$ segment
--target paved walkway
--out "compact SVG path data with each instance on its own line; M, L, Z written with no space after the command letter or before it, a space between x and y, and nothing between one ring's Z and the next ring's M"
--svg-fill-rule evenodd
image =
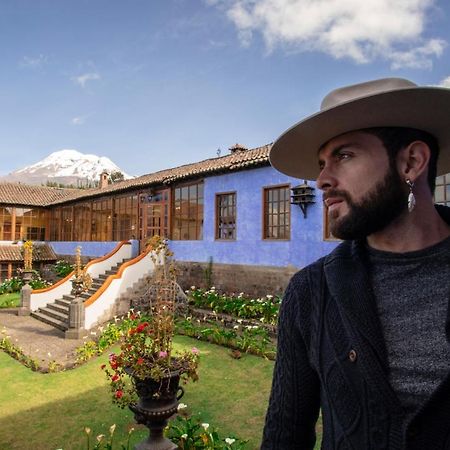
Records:
M16 308L9 309L0 309L0 337L9 336L10 341L17 347L18 347L28 356L38 361L40 368L46 371L50 362L55 362L67 368L73 367L76 359L76 349L85 343L85 339L72 340L64 338L64 333L47 324L41 322L29 316L17 316Z

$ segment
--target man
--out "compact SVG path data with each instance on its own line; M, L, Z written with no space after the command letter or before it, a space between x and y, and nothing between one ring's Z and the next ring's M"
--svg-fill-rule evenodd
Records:
M322 190L332 234L345 241L330 254L297 273L288 286L281 307L278 332L278 350L271 395L261 449L313 449L315 444L315 425L321 410L323 427L322 449L415 449L419 450L450 449L450 281L450 208L432 205L435 176L450 172L450 90L436 87L420 87L407 80L390 78L354 85L333 91L323 101L321 111L293 126L274 143L270 156L272 166L289 175L306 179L317 179L317 186Z

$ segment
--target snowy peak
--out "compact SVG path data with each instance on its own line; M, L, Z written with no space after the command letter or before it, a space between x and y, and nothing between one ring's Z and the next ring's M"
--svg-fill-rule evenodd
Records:
M76 150L69 149L65 149L51 154L42 160L25 168L19 169L2 178L5 181L12 181L21 182L29 184L47 184L47 182L60 183L65 185L82 186L91 186L98 182L102 172L113 173L122 173L125 179L133 178L122 170L107 157L90 154L84 154Z

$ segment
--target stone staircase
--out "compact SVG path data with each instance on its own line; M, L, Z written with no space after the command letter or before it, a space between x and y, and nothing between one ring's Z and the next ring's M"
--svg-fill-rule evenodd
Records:
M44 307L39 308L37 311L31 312L31 316L60 330L65 331L69 328L69 306L71 302L75 297L74 295L63 295L62 298L57 299L53 302L48 304ZM98 291L105 282L108 277L117 273L123 263L130 259L123 259L123 260L96 278L92 280L92 284L89 290L81 294L80 297L86 299L90 298L94 293Z

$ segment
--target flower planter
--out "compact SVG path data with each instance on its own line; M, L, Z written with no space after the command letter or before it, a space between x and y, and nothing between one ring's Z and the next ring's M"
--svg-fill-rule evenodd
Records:
M142 380L135 377L132 377L139 398L138 402L129 406L133 412L137 423L145 425L150 430L149 437L136 446L134 450L174 450L178 447L163 435L164 430L170 417L177 412L178 402L184 394L183 388L179 386L180 376L180 371L173 371L169 376L161 378L161 380L147 379Z

